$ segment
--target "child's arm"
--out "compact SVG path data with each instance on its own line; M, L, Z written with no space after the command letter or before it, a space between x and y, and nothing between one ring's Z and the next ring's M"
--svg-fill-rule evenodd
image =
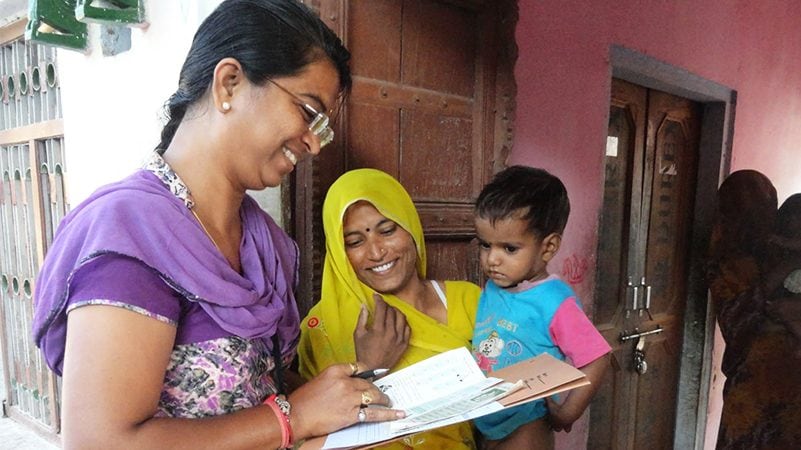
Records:
M565 400L560 404L556 403L551 397L546 398L546 402L549 412L549 419L551 427L554 431L561 431L570 432L573 423L582 415L600 386L607 370L610 364L610 354L608 353L579 369L584 372L591 384L574 389L567 392Z

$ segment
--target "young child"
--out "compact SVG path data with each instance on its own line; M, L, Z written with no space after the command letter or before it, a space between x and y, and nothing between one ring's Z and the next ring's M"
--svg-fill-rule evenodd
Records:
M561 360L568 359L586 374L591 384L568 392L561 404L551 399L534 401L475 420L475 424L484 436L486 449L553 448L553 431L570 431L572 423L580 417L596 391L609 364L607 355L611 348L584 313L573 290L555 275L549 275L547 266L558 250L570 207L565 187L560 180L544 170L519 166L513 166L497 174L481 192L477 200L475 222L482 269L488 280L480 298L473 338L473 352L483 371L493 371L546 352Z

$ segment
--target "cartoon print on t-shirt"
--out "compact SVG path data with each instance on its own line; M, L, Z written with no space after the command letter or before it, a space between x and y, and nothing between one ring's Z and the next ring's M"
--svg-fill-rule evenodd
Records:
M497 332L494 329L487 338L479 343L478 347L474 353L479 366L482 371L487 372L491 371L493 366L498 362L497 357L500 356L505 345L503 340L499 336Z

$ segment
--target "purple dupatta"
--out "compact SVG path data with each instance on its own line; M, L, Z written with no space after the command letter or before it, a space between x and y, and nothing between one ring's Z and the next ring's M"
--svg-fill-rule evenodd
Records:
M296 243L249 196L245 196L240 211L243 233L240 251L242 274L236 272L210 240L184 203L154 174L146 170L141 170L120 181L100 188L62 220L38 277L34 297L34 338L49 367L60 375L63 362L67 319L66 308L72 276L89 261L104 254L124 255L140 261L155 270L164 281L190 301L197 302L222 329L242 338L263 338L269 349L273 346L271 338L277 333L281 343L281 353L285 355L295 349L299 334L299 317L294 293L298 280L298 251Z

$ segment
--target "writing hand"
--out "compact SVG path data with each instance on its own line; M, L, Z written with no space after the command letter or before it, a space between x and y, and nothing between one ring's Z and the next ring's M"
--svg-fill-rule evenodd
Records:
M363 305L354 333L354 341L357 360L362 361L368 368L376 368L380 367L391 368L395 365L407 348L411 331L404 316L401 312L387 304L380 295L374 293L375 311L372 326L368 326L368 311Z
M362 402L365 395L369 396L372 405L390 406L390 399L369 381L351 376L354 368L351 364L336 364L327 368L318 375L289 395L289 400L292 405L291 420L293 431L298 438L323 435L361 421L359 412L363 409ZM406 416L402 411L386 408L372 408L365 408L363 420L367 422L375 422L398 419ZM357 371L365 370L365 364L356 362Z

